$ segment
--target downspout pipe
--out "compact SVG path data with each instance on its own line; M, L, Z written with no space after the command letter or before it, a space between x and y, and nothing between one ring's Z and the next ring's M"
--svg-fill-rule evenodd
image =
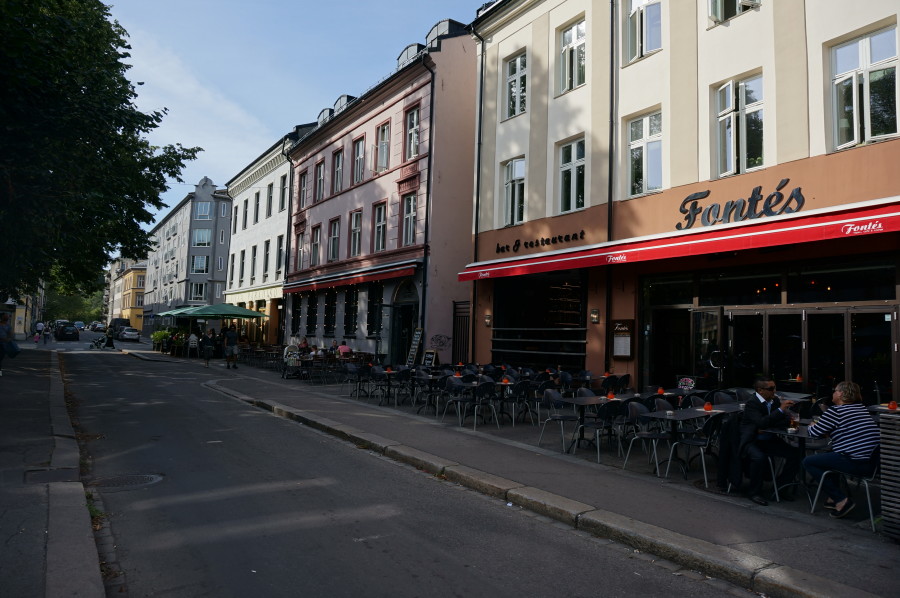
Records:
M477 98L478 106L476 133L476 155L475 159L474 206L473 253L473 262L478 262L478 242L479 228L481 177L482 148L483 142L484 83L486 58L485 41L478 33L473 24L469 26L472 35L480 41L481 53L479 65ZM474 356L477 318L471 310L470 325L470 358ZM478 304L478 283L476 279L472 284L472 310Z
M427 162L428 174L426 182L426 198L424 232L423 275L422 286L422 308L420 312L420 327L425 331L426 326L427 294L429 273L430 241L430 221L432 200L433 162L433 152L434 148L433 139L435 131L435 94L436 76L430 57L427 53L422 56L422 64L430 72L430 96L429 121L429 149ZM423 337L428 338L424 333Z
M289 156L288 153L290 135L285 135L282 141L282 154L289 163L289 172L288 203L287 208L288 212L285 239L283 262L283 278L282 287L286 281L290 260L292 241L292 236L291 231L293 224L293 190L294 170L292 161ZM283 292L282 301L283 327L281 331L282 336L281 340L281 344L288 345L288 331L290 324L288 320L287 299ZM293 298L291 300L291 319L293 319Z
M608 147L607 232L607 242L611 242L614 237L613 211L614 199L614 177L616 162L616 104L617 91L616 86L617 42L617 12L615 0L610 0L609 84L609 124ZM611 363L611 353L610 346L612 338L611 331L612 299L613 265L607 264L605 274L605 296L606 328L604 332L605 341L604 346L604 371L610 371Z

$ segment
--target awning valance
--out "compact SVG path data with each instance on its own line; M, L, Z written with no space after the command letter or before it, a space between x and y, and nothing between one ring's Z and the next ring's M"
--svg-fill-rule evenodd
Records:
M325 289L376 281L414 275L416 268L416 263L404 262L406 263L362 271L350 272L303 281L292 285L286 285L284 289L285 294Z

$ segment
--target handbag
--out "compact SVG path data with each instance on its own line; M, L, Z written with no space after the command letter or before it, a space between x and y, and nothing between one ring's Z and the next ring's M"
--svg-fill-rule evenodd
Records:
M7 341L5 348L5 352L7 357L13 358L17 356L21 351L20 347L18 345L15 341Z

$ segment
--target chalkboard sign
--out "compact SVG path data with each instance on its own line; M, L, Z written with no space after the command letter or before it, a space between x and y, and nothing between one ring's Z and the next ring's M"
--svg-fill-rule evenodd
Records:
M416 328L412 340L410 349L407 358L406 365L411 368L415 363L415 359L421 343L423 332L423 328Z
M437 351L433 350L426 350L423 357L422 366L429 368L435 366L440 365L438 356Z

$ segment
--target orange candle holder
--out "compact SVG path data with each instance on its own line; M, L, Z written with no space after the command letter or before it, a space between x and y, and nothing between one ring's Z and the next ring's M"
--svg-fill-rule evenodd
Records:
M712 405L709 401L705 402L703 407L704 411L712 411L713 406Z
M661 395L665 393L663 387L658 387L657 391L656 392Z
M609 400L615 399L615 395L614 393L610 391L607 395L607 399L611 399Z
M897 402L892 400L888 404L888 409L894 411L892 410L897 410Z

